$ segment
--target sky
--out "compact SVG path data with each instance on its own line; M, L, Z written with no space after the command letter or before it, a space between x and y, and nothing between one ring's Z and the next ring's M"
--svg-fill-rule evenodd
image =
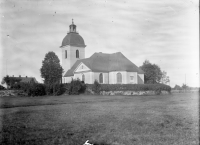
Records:
M6 75L23 76L30 76L34 77L41 82L41 78L40 69L46 53L50 51L54 51L61 61L61 44L64 37L66 36L73 18L79 33L83 38L86 45L85 53L86 58L97 52L110 53L121 52L130 60L139 67L148 59L151 63L156 64L160 67L162 71L166 71L170 79L170 86L174 87L176 84L181 86L185 82L188 86L195 87L199 87L199 4L198 0L111 0L35 0L0 0L0 79Z

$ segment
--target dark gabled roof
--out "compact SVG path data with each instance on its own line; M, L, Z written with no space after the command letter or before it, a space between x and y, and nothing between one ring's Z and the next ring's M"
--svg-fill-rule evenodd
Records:
M38 83L35 77L24 77L18 76L20 77L10 76L10 78L13 78L20 79L20 82L27 83L33 82Z
M33 81L33 82L38 83L36 79L33 77L21 77L20 76L21 80L20 82L27 83L29 83Z
M73 73L74 71L78 66L81 62L85 64L91 71L96 72L104 72L119 71L136 72L139 74L144 74L144 72L128 59L120 52L116 52L118 53L109 54L103 53L95 53L89 58L77 60L75 64L74 64L70 70L68 70L64 76L65 77L71 76L75 75Z

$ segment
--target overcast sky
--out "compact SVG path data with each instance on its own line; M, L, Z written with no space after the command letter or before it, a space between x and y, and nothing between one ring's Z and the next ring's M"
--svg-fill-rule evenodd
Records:
M153 63L157 64L162 70L166 71L170 78L170 84L173 88L175 84L182 85L185 81L185 75L187 85L192 86L199 86L199 5L198 0L125 0L70 0L1 0L0 5L1 18L0 29L0 78L6 75L25 76L32 76L41 82L40 71L45 54L50 51L54 51L61 60L61 44L69 29L72 19L77 26L77 30L84 40L86 45L86 57L90 57L93 53L98 52L108 53L121 52L137 66L141 66L146 59Z

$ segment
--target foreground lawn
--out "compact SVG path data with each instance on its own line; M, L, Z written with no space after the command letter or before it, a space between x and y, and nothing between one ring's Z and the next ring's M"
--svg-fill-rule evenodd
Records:
M198 132L199 128L198 123L199 120L198 111L199 94L172 94L174 95L152 96L76 96L40 97L30 98L20 97L0 98L0 144L44 144L48 145L52 144L75 145L82 145L87 139L91 143L98 145L122 145L159 144L164 144L168 145L173 144L180 145L199 144L199 139Z

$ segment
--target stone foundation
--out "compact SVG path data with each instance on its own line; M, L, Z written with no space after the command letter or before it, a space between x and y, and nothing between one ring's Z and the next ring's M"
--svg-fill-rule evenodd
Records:
M153 91L111 91L105 92L107 91L101 91L100 94L103 95L127 95L131 96L140 95L158 95ZM161 91L162 96L164 94L171 94L169 92L165 91Z

